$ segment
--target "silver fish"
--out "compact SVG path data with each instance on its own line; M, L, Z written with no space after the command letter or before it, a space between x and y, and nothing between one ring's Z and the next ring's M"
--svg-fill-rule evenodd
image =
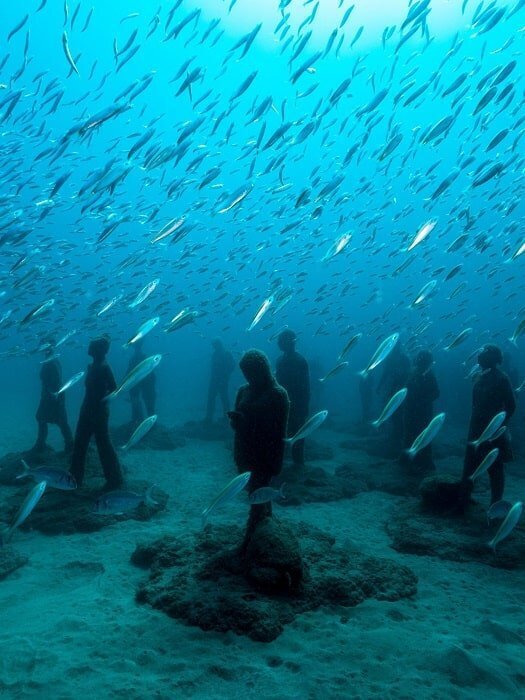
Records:
M121 393L130 389L141 381L153 371L158 365L162 359L162 355L158 354L149 357L145 359L133 368L127 375L119 387L114 391L106 396L104 400L111 400L117 397Z
M15 529L27 519L41 498L46 488L46 481L41 481L34 486L25 499L17 513L11 525L0 534L0 544L6 544L10 539Z
M131 491L114 491L103 494L98 497L93 506L92 512L99 515L120 515L136 509L138 507L143 504L149 507L154 507L160 505L152 497L152 491L156 485L152 485L141 495Z
M443 412L435 416L423 431L417 436L412 445L406 452L411 459L422 449L428 445L435 437L441 428L447 415Z
M499 449L495 448L488 453L483 460L479 465L474 472L469 478L473 481L477 478L485 473L492 465L497 458L499 454Z
M81 380L85 374L85 371L80 371L71 377L58 391L54 393L54 396L57 396L63 393L72 386Z
M157 418L157 414L153 414L155 415L150 416L140 423L140 424L134 431L129 439L121 448L124 451L129 449L136 444L149 432L156 422Z
M392 396L384 408L380 415L378 419L372 421L372 424L376 429L392 416L394 412L398 409L405 399L408 391L407 388L402 388Z
M497 544L507 537L517 525L521 517L523 510L523 503L519 501L512 506L498 530L494 537L488 542L488 546L495 552Z
M19 479L28 477L39 483L44 481L51 487L60 490L73 490L77 488L77 484L75 479L69 471L57 467L43 466L31 468L24 460L21 460L23 467L23 472L15 478Z
M309 435L321 425L326 419L328 415L328 411L323 409L308 419L291 438L284 438L284 443L292 445L299 440L303 439Z
M365 379L369 372L375 368L386 359L397 343L399 339L399 333L394 333L381 342L381 343L373 355L366 368L358 373Z
M233 479L225 486L212 502L202 513L202 525L204 527L210 514L218 507L231 500L241 491L244 489L251 477L251 472L244 472Z
M274 501L285 500L284 488L285 484L283 483L279 490L271 487L261 487L252 492L249 496L248 500L251 505L258 505Z
M477 440L471 441L468 443L476 449L483 443L492 439L495 435L500 429L506 419L506 412L502 411L495 415L491 420L487 426L483 431L481 435Z

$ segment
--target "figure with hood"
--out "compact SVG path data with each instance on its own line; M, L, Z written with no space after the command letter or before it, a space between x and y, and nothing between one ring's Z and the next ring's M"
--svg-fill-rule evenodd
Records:
M432 369L433 363L433 356L429 350L421 350L415 358L414 365L407 382L407 394L401 409L404 421L404 449L410 448L414 441L430 422L434 416L433 404L439 397L440 392L435 375ZM409 463L422 472L435 471L432 455L432 445L430 444L418 452Z
M293 436L306 421L309 414L310 392L310 380L308 363L304 357L296 351L295 347L297 338L296 334L290 329L285 329L278 337L278 345L282 353L276 362L276 378L279 384L286 389L290 403L288 426L289 437ZM304 440L299 440L292 445L292 460L295 466L304 466Z
M90 440L94 437L106 481L106 488L110 490L121 488L123 481L120 464L109 434L109 404L106 400L107 396L117 388L113 373L106 359L110 344L109 337L105 335L91 341L88 348L88 355L92 357L92 362L87 368L85 383L85 395L81 408L76 430L70 470L79 488L83 483L85 461Z
M36 419L38 423L38 432L37 439L32 451L39 454L45 450L49 424L54 424L58 426L62 434L65 452L70 453L73 446L73 438L67 417L64 393L56 395L61 386L61 366L59 360L54 354L54 343L52 339L48 339L44 346L45 359L40 369L41 395L39 404L36 414Z
M249 350L243 356L240 362L240 368L247 381L237 392L234 410L227 413L234 432L234 458L240 474L250 470L251 476L247 489L250 494L261 487L268 486L273 478L279 474L282 468L289 408L289 401L285 389L279 385L273 376L268 358L263 352L256 350ZM251 506L244 542L244 546L247 544L257 524L263 519L272 515L272 506L270 502Z
M478 356L478 363L482 371L474 383L472 399L472 411L468 435L468 442L477 440L497 413L506 411L505 426L510 419L515 412L516 404L511 384L507 375L499 369L498 365L502 365L503 357L500 349L497 345L488 344L483 347ZM491 504L503 499L505 480L504 463L513 459L508 430L496 439L481 443L477 448L472 444L467 445L464 462L463 477L464 482L470 477L489 452L495 448L499 450L497 458L488 470L491 490Z

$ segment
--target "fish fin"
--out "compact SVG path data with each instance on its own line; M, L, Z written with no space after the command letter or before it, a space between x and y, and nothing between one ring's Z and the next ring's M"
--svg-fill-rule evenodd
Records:
M102 399L104 402L113 400L118 395L119 391L117 388L116 390L107 395Z

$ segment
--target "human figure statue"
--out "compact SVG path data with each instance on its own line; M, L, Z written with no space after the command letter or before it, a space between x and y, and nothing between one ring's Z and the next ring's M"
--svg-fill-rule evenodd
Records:
M155 372L150 372L144 379L130 389L131 413L131 422L138 425L146 418L155 414L156 394L156 381ZM133 354L128 365L127 373L130 372L147 357L143 350L143 338L133 343Z
M120 464L109 434L109 403L105 400L108 395L117 388L112 370L106 361L106 356L109 350L110 342L108 336L103 336L91 341L88 348L88 355L92 357L92 363L88 366L85 382L85 394L76 429L75 438L70 470L80 488L82 484L84 475L85 460L90 440L94 435L100 460L106 481L106 488L111 490L121 487L123 482Z
M506 412L505 426L514 413L516 406L515 399L509 377L497 367L502 364L503 358L500 348L492 344L486 344L477 357L482 371L474 383L472 398L472 411L468 435L469 442L479 438L494 416L502 411ZM495 448L499 449L499 455L488 471L491 490L491 504L503 499L505 480L504 463L512 460L513 456L507 429L501 436L494 440L485 442L476 447L468 443L465 454L463 473L463 481L467 480L473 473L488 453Z
M206 424L212 424L215 411L216 400L218 396L222 405L224 417L230 409L229 396L229 383L235 364L232 354L224 348L222 341L218 338L212 341L213 350L211 358L210 374L208 391L207 406L205 421Z
M410 448L414 441L430 422L434 416L434 402L439 398L440 392L436 378L432 369L433 363L433 356L429 350L421 350L415 359L413 368L407 381L407 395L400 410L404 419L404 449ZM422 473L435 471L432 455L432 445L430 444L418 452L409 463Z
M31 451L39 454L45 450L49 424L56 424L63 435L65 452L70 453L73 446L73 436L68 422L65 404L65 397L64 393L57 395L61 385L61 366L59 360L54 355L54 343L51 339L45 344L45 359L40 369L41 395L39 404L36 414L36 419L38 423L38 433L36 442Z
M273 376L268 358L263 352L256 350L249 350L243 356L240 362L240 368L247 381L237 392L234 410L227 413L234 432L234 458L240 474L250 470L251 476L247 489L250 494L261 487L268 486L273 478L279 474L282 468L289 407L289 400L285 389L279 385ZM251 505L249 517L243 545L241 549L245 548L255 528L260 521L272 515L272 507L271 502L261 504Z
M399 340L383 363L383 372L377 386L377 392L382 396L385 403L398 391L406 386L410 370L410 360ZM398 456L403 446L403 435L404 431L403 420L403 411L397 410L388 421L389 431L389 437L388 441L393 455Z
M277 360L276 367L276 378L279 384L286 389L290 403L290 407L288 423L288 437L293 436L306 421L309 414L310 392L310 380L308 363L304 357L296 351L295 347L297 338L295 333L287 328L278 335L278 345L282 353ZM299 440L292 445L292 463L297 467L304 466L304 440Z

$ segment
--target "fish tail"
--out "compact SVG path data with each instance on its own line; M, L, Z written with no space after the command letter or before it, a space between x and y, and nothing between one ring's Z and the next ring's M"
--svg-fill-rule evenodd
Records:
M208 508L206 508L202 513L201 518L202 526L203 530L207 523L208 514L209 514Z
M508 337L508 341L517 348L518 347L517 344L516 339L515 341L514 337L510 337L509 339Z
M478 449L479 443L476 439L475 441L470 441L469 440L468 445L472 446L476 451L477 447Z
M405 449L405 454L412 460L415 456L416 455L416 451L411 448L406 450Z
M380 423L378 418L377 420L371 421L371 425L376 429L380 426Z
M293 438L284 438L283 440L285 444L293 444Z
M364 380L368 375L368 371L365 369L357 372L358 376L362 377Z
M119 391L117 388L116 390L107 395L102 399L104 402L113 400L117 396L118 396Z
M280 488L279 493L280 498L284 500L286 500L286 496L284 492L285 483L283 483Z
M487 546L491 549L494 554L496 554L496 545L497 543L494 538L487 543Z

